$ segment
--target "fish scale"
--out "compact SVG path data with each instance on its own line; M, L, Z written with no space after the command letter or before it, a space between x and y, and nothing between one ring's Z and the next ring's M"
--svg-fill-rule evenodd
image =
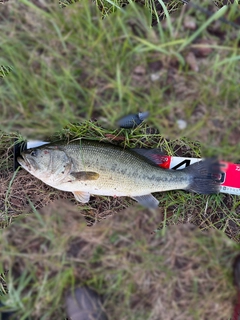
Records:
M134 195L134 189L138 189L141 194L156 192L156 189L160 189L157 191L165 191L173 188L174 183L175 187L181 189L187 187L189 183L189 178L188 174L171 171L169 172L154 166L148 163L137 154L135 154L130 150L126 150L107 144L85 142L85 143L80 146L79 144L72 144L61 149L70 152L73 163L73 171L95 171L101 175L98 181L90 181L91 186L97 185L104 193L103 189L106 188L108 193L117 190L121 193L120 189L124 189L124 194L129 196ZM124 183L124 188L119 184ZM81 148L81 152L79 152L79 148Z

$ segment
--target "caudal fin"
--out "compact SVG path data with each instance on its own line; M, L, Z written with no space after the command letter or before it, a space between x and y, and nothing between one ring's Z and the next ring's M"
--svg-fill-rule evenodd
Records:
M189 191L195 192L201 194L212 194L217 193L220 191L221 175L220 164L217 160L213 158L210 158L196 163L184 169L187 173L191 175L191 181L187 189Z

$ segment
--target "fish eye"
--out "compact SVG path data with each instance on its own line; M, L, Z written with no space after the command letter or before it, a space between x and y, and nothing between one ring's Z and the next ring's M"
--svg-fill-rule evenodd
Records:
M32 157L36 157L37 155L37 150L32 150L30 153L30 154Z

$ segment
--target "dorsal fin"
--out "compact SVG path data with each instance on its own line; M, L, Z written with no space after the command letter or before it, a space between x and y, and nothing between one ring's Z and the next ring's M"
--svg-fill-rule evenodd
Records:
M165 162L166 152L159 148L153 149L135 148L131 149L131 150L142 156L142 157L146 159L152 164L159 166L159 165L164 163Z

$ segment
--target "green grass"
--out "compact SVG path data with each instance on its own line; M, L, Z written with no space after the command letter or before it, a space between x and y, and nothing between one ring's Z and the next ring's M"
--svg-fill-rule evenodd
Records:
M0 67L0 77L4 78L6 76L12 71L12 68L10 66L6 66L2 65Z
M10 22L5 21L0 25L4 44L2 56L7 57L7 63L13 66L14 71L4 78L4 83L1 87L1 123L4 129L13 130L18 129L29 137L40 137L56 131L69 122L83 119L98 118L102 119L107 127L112 127L119 116L142 110L148 110L152 113L149 122L158 128L165 135L172 138L180 135L202 140L207 146L218 147L218 153L233 160L239 156L234 152L235 144L231 140L231 132L237 131L239 67L238 59L239 51L238 47L239 35L231 37L232 27L224 26L226 30L226 38L223 42L203 29L200 35L211 43L204 44L208 48L212 48L212 52L204 59L199 59L199 73L193 73L185 61L188 50L197 50L199 33L198 29L193 32L184 29L182 17L171 22L175 32L169 32L169 28L158 26L154 29L149 29L149 20L143 10L128 7L124 13L116 12L107 19L101 20L98 11L92 7L91 12L87 3L81 2L60 10L52 5L45 6L51 11L46 15L23 4L19 7L30 13L23 18L18 15L21 11L13 5L8 18L19 16L19 27L12 27L12 34L9 38ZM161 61L162 67L153 71L161 75L157 81L152 82L150 66ZM186 119L188 125L185 131L180 132L176 124L178 118ZM218 120L219 126L212 124L214 117ZM229 145L234 147L229 155ZM211 134L203 134L207 131ZM198 112L199 108L204 110Z
M103 20L98 9L84 0L62 9L55 3L41 2L38 8L30 1L22 0L17 3L6 3L0 16L1 52L0 66L11 66L12 71L0 80L0 128L5 141L1 140L1 156L6 152L6 138L43 138L54 135L65 127L61 135L73 135L110 141L109 133L123 136L122 145L133 147L137 145L152 147L164 145L169 154L178 154L178 148L197 156L217 155L224 160L239 161L239 83L240 79L239 58L239 33L230 26L210 21L222 16L232 21L240 17L237 4L218 11L209 19L202 13L196 13L193 8L186 12L170 17L154 28L150 28L151 20L150 13L133 5L113 13ZM9 307L18 310L22 320L29 315L34 319L62 319L64 310L64 294L73 285L89 285L104 295L106 309L111 319L173 319L182 314L182 319L229 319L231 315L231 301L234 291L231 281L231 261L239 250L239 246L225 236L223 232L214 230L203 233L198 230L190 231L183 227L171 225L188 221L195 223L205 230L211 227L222 230L230 236L228 225L239 227L239 197L225 195L203 196L174 191L157 195L161 204L157 213L149 212L128 201L119 202L99 197L85 207L61 203L39 212L32 206L32 214L23 213L7 228L0 231L0 271L10 270L5 277L9 293L2 298ZM157 128L161 134L147 139L142 127L134 131L115 130L117 119L124 115L146 110L150 111L149 126ZM194 72L186 61L189 52L194 52L200 72ZM82 220L81 215L87 215L102 222L86 229L86 222ZM103 129L93 122L87 122L80 128L73 123L96 118ZM186 20L190 17L195 20L196 30L186 28ZM181 131L177 125L178 118L187 121L187 128ZM8 170L12 154L7 153L3 163ZM47 191L33 179L33 186L39 186L41 196ZM23 171L18 173L14 178L29 179ZM7 189L4 201L10 197L10 183ZM12 139L7 142L8 149L11 153ZM202 5L207 8L209 1L203 1ZM153 233L158 227L162 229Z
M23 320L28 314L31 319L63 319L65 294L71 287L85 285L95 288L104 298L104 305L111 319L154 319L158 316L162 319L171 319L182 311L185 319L202 319L206 314L210 318L219 313L219 319L229 319L231 312L231 300L234 294L231 275L231 262L240 247L229 241L220 232L201 233L198 229L190 230L186 227L168 227L165 237L159 232L152 234L157 218L156 214L146 211L139 212L131 210L99 224L92 228L86 228L84 221L65 204L61 203L40 214L36 211L32 214L13 223L1 236L0 259L6 269L12 270L5 277L8 287L8 295L4 295L2 299L9 308L17 309ZM171 310L171 301L175 301L175 308ZM219 307L212 308L213 303Z

